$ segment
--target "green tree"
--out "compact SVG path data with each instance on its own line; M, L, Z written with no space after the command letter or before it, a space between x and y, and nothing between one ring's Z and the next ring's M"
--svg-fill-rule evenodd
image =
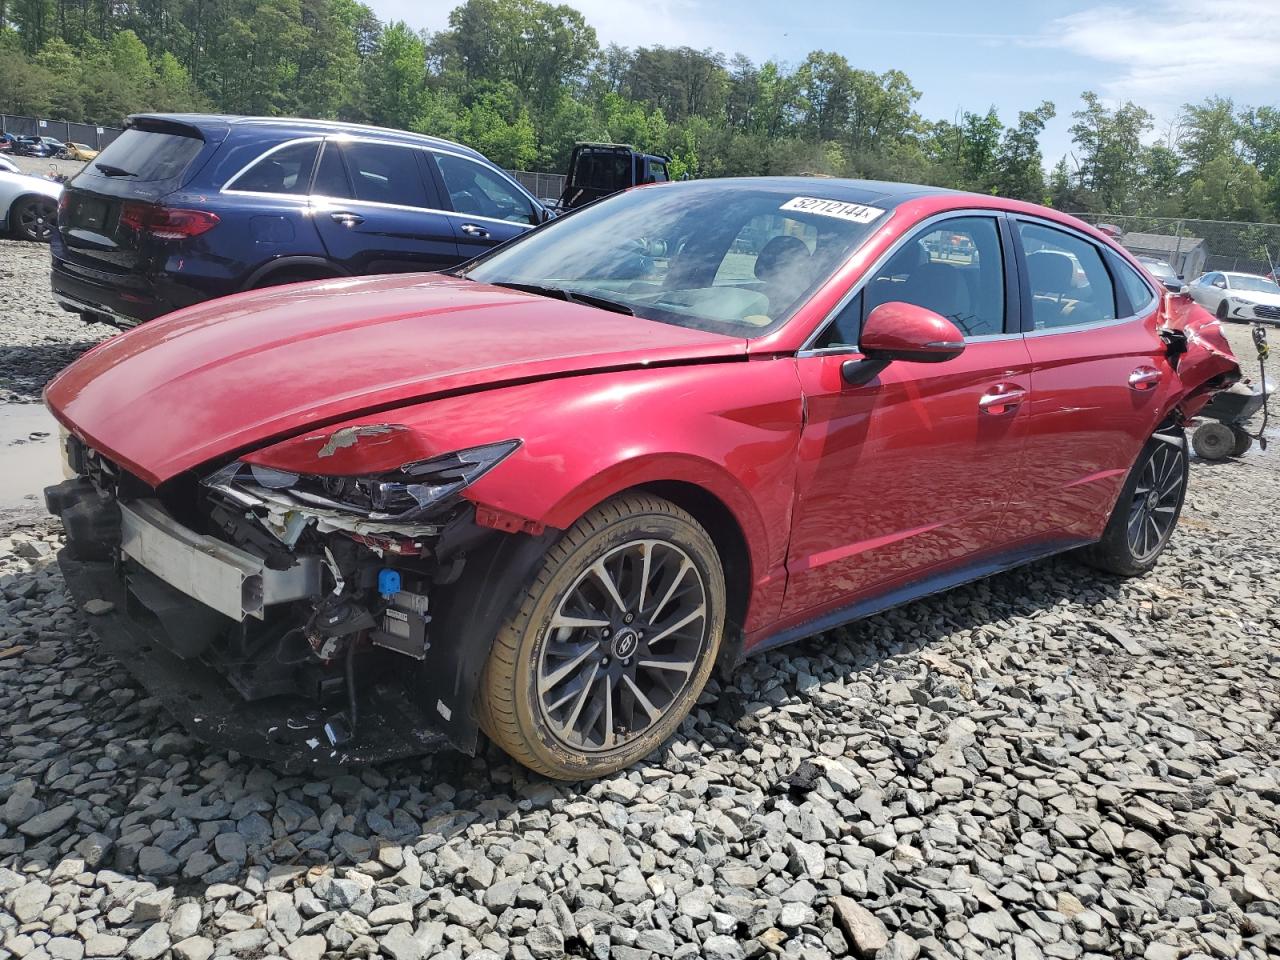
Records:
M1034 110L1020 112L1017 125L1006 129L995 164L994 190L999 195L1042 204L1046 198L1046 188L1039 139L1046 123L1057 114L1053 102L1044 101Z
M1070 130L1078 151L1080 183L1096 195L1107 212L1124 213L1131 211L1136 203L1143 152L1142 137L1152 128L1152 118L1148 111L1128 101L1113 109L1106 107L1095 93L1087 91L1081 96L1085 106L1072 114L1075 121Z

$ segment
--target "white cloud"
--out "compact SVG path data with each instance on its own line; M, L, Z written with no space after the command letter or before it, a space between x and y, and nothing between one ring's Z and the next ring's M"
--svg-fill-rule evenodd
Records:
M1231 96L1240 101L1273 99L1280 82L1280 15L1275 0L1153 0L1131 6L1101 5L1052 20L1038 42L1119 68L1098 81L1099 92L1113 100L1130 99L1161 112L1213 95Z

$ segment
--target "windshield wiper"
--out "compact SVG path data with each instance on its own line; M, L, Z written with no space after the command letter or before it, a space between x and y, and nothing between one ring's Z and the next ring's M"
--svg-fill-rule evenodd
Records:
M101 163L96 163L93 165L105 175L109 177L136 177L137 174L114 165Z
M555 297L570 302L579 303L627 315L634 316L634 309L623 303L589 294L554 286L526 283L497 281L493 285L545 296Z

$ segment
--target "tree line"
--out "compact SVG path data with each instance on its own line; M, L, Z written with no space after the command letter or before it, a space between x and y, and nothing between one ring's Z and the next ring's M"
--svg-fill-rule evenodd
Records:
M348 0L0 0L0 111L110 124L143 109L333 118L414 130L465 142L510 169L563 170L575 140L618 141L673 157L673 173L698 177L806 173L920 182L1032 200L1076 212L1280 221L1280 107L1241 107L1220 96L1186 106L1167 135L1150 144L1154 117L1138 103L1108 104L1089 91L1071 114L1073 149L1046 174L1039 136L1057 111L1053 102L1036 103L1005 123L994 108L931 121L915 109L920 93L905 72L860 69L839 52L813 51L796 66L686 47L603 47L579 10L538 0L469 0L452 10L447 27L433 35L379 19L368 6Z

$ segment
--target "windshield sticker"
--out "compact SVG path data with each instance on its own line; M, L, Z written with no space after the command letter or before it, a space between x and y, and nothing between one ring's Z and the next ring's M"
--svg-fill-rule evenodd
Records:
M856 203L809 197L795 197L782 205L780 210L807 213L835 218L862 224L869 224L886 212L881 209Z

